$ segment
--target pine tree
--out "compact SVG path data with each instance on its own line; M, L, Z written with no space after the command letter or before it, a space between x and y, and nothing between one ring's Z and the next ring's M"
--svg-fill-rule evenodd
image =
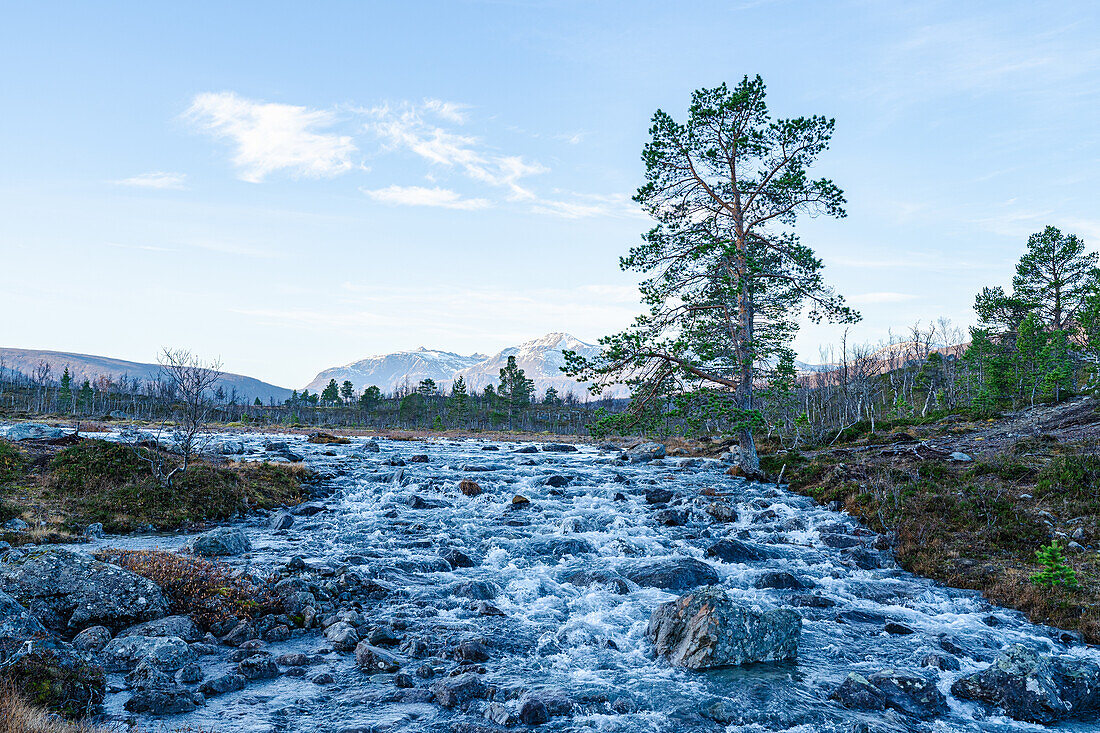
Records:
M562 401L558 394L558 391L553 386L549 386L546 390L542 401L544 405L555 406L560 405Z
M461 419L465 418L468 412L469 407L467 386L463 376L459 375L456 379L452 386L451 394L448 399L448 412L455 417Z
M321 393L320 398L321 402L326 405L335 405L340 403L339 387L334 379L330 379L330 381Z
M1050 330L1067 329L1075 321L1090 291L1094 289L1098 278L1097 265L1100 256L1095 252L1087 252L1083 241L1073 234L1065 235L1055 226L1047 226L1043 231L1030 236L1027 243L1027 252L1020 258L1013 281L1014 297L1035 307L1045 327Z
M369 412L374 410L382 401L383 397L380 388L374 385L370 385L365 389L360 397L359 402L361 408Z
M355 393L353 384L350 380L346 380L341 384L340 393L344 401L349 403L354 400Z
M78 403L83 408L91 407L94 395L94 392L90 383L89 379L84 379L80 388L78 395Z
M602 353L592 360L567 352L567 374L592 382L597 390L610 382L626 382L634 388L631 411L641 415L671 392L689 392L708 387L730 397L730 414L741 444L741 466L750 473L760 471L752 430L762 422L753 397L758 365L772 360L793 337L804 303L810 320L854 321L859 317L823 283L821 260L791 232L799 214L844 217L844 193L829 179L811 180L807 171L829 144L835 122L818 116L773 120L767 109L763 79L745 77L738 86L696 90L684 125L658 109L643 154L647 179L634 198L658 223L621 262L622 268L646 274L640 290L650 312L639 317L630 330L601 339Z
M58 395L60 401L62 405L68 406L72 399L72 377L66 364L60 380L60 387Z
M254 401L254 406L262 407L263 405L262 401L260 397L256 397Z
M1078 581L1074 570L1068 563L1061 546L1057 540L1053 540L1049 545L1043 547L1035 552L1036 560L1044 568L1031 576L1031 582L1041 587L1053 588L1059 586L1069 589L1077 589Z

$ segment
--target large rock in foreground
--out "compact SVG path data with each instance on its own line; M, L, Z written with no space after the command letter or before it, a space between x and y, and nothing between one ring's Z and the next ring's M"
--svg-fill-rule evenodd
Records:
M672 665L698 670L760 662L788 660L796 658L802 619L794 610L782 608L765 611L732 601L719 586L707 586L658 607L652 614L647 630L647 635L659 656L665 656Z
M1100 667L1088 660L1044 655L1015 644L997 658L989 668L957 680L951 687L952 694L962 699L978 701L998 710L1015 719L1034 723L1047 724L1070 718L1096 718L1100 712Z
M47 628L62 635L72 635L90 626L101 625L117 631L137 623L164 617L168 611L168 603L158 586L148 579L116 566L95 560L87 556L61 550L51 550L20 563L0 566L0 588L18 601Z

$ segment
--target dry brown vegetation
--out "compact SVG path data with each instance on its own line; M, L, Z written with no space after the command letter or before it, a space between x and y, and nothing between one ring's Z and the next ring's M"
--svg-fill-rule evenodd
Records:
M0 682L0 733L108 733L107 729L78 722L72 722L28 703L19 691L9 682Z
M230 566L211 560L156 550L127 551L112 550L98 553L97 558L123 567L147 578L160 586L170 600L173 612L190 615L204 629L232 618L257 617L277 609L278 599L267 586L258 584L247 577L236 575Z

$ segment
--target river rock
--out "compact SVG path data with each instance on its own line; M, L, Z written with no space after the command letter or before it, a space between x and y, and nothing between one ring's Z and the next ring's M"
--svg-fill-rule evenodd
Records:
M452 568L458 568L475 567L477 564L471 557L459 550L454 548L447 548L439 553L439 557L446 561Z
M187 642L194 642L202 639L204 634L189 616L175 615L150 621L127 628L117 635L121 638L137 636L150 637L178 637Z
M83 630L74 637L71 643L74 649L79 651L94 652L102 651L111 640L112 636L110 630L103 626L94 626Z
M488 692L488 688L478 675L473 673L465 673L460 675L443 679L432 684L430 688L435 700L442 706L448 708L464 707L474 700L486 698Z
M400 659L395 655L363 640L356 646L355 651L356 663L360 670L368 674L397 672L401 667Z
M193 538L187 545L190 552L194 554L208 557L229 556L236 556L251 551L251 544L247 536L242 529L235 527L221 527Z
M542 446L542 451L547 452L576 452L579 450L575 445L562 443L547 443Z
M196 653L179 637L155 637L133 636L123 638L117 637L109 642L102 651L101 658L105 669L115 672L132 670L145 660L160 671L173 671L196 659Z
M705 555L727 563L742 563L755 562L767 559L768 554L752 545L735 539L723 539L713 544L706 550Z
M290 528L294 523L295 519L293 515L286 511L280 511L274 515L270 522L270 528L274 530L285 530Z
M576 556L597 553L596 547L586 540L580 538L564 537L547 537L545 538L533 538L524 542L520 547L521 552L526 556L548 557L558 560L571 555Z
M707 586L658 607L652 614L646 633L658 655L666 657L672 665L697 670L740 665L748 663L787 660L796 658L802 621L797 612L786 608L765 610L733 601L719 586Z
M870 675L867 681L883 694L886 707L913 718L928 720L947 712L948 708L945 696L939 691L934 682L914 673L895 670L886 670Z
M63 550L49 550L17 564L0 564L0 590L9 594L50 630L63 635L72 634L94 625L101 625L116 631L136 623L163 617L168 613L168 603L159 587L150 580L122 568L92 559L88 556Z
M626 452L626 456L631 463L642 463L662 459L666 456L666 447L662 444L655 442L646 442Z
M53 427L38 423L22 423L7 428L4 437L8 440L14 442L29 440L54 440L66 436L66 431L61 428Z
M326 638L333 647L340 651L353 651L359 643L360 639L355 627L345 621L338 621L325 629L325 634Z
M720 581L717 572L707 564L693 558L685 557L645 561L626 566L620 571L623 576L638 585L673 591L684 591L700 586L716 584Z
M207 697L211 697L236 691L242 690L246 685L246 680L241 674L230 673L208 680L200 685L199 691Z
M1100 710L1100 667L1088 660L1068 657L1057 657L1039 653L1019 645L1013 645L984 670L961 678L951 686L951 693L958 698L980 702L1015 719L1033 723L1050 724L1066 719L1080 717L1094 717Z
M567 573L563 578L563 582L582 587L596 587L620 595L629 594L633 589L632 585L626 578L610 570L584 570Z
M261 652L247 657L237 665L237 673L249 680L272 679L279 676L280 672L276 663L269 653Z
M815 584L811 581L803 579L784 571L766 572L754 582L754 587L760 589L805 590L812 589Z

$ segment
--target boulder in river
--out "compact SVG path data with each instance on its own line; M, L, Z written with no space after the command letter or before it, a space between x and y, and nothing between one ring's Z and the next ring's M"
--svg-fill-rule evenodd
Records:
M1048 724L1071 718L1093 718L1100 712L1100 667L1086 659L1046 655L1019 645L1013 645L984 670L961 678L951 686L951 693L961 699L977 701L1014 719L1033 723Z
M223 556L234 556L243 554L252 550L250 541L244 531L236 527L221 527L193 538L188 544L188 548L193 554L210 557Z
M478 675L473 673L465 673L457 676L445 678L431 685L431 691L436 701L445 708L463 708L475 699L484 699L488 694L488 688Z
M109 642L103 650L101 656L104 668L114 672L134 670L141 662L147 662L161 671L174 671L193 661L196 657L195 652L179 637L155 637L133 636L131 637L117 637Z
M362 641L355 648L356 663L360 670L368 674L397 672L401 666L400 660L397 656L366 641Z
M892 709L908 717L923 720L934 718L948 711L947 699L938 689L933 681L914 673L889 669L877 672L867 677L853 672L830 694L830 698L850 709L874 711Z
M642 463L662 459L666 456L666 449L664 445L656 442L645 442L627 451L626 456L631 463Z
M64 429L37 423L20 423L8 428L4 436L8 441L17 442L27 440L55 440L63 437L67 434Z
M709 565L693 558L685 557L673 558L638 562L620 569L621 574L638 585L673 591L684 591L700 586L717 584L720 580L717 572Z
M731 538L727 538L719 541L712 545L706 550L705 555L727 563L744 563L760 561L766 559L770 555L761 549L753 545Z
M168 604L159 587L150 580L122 568L99 561L85 555L63 550L49 550L16 564L0 564L0 589L13 597L50 630L63 635L73 634L93 625L102 625L116 631L136 623L163 617L167 614Z
M653 612L646 633L658 655L666 657L672 665L697 670L740 665L749 663L787 660L796 658L802 620L796 611L785 608L766 610L735 602L718 586L706 586L660 606Z

